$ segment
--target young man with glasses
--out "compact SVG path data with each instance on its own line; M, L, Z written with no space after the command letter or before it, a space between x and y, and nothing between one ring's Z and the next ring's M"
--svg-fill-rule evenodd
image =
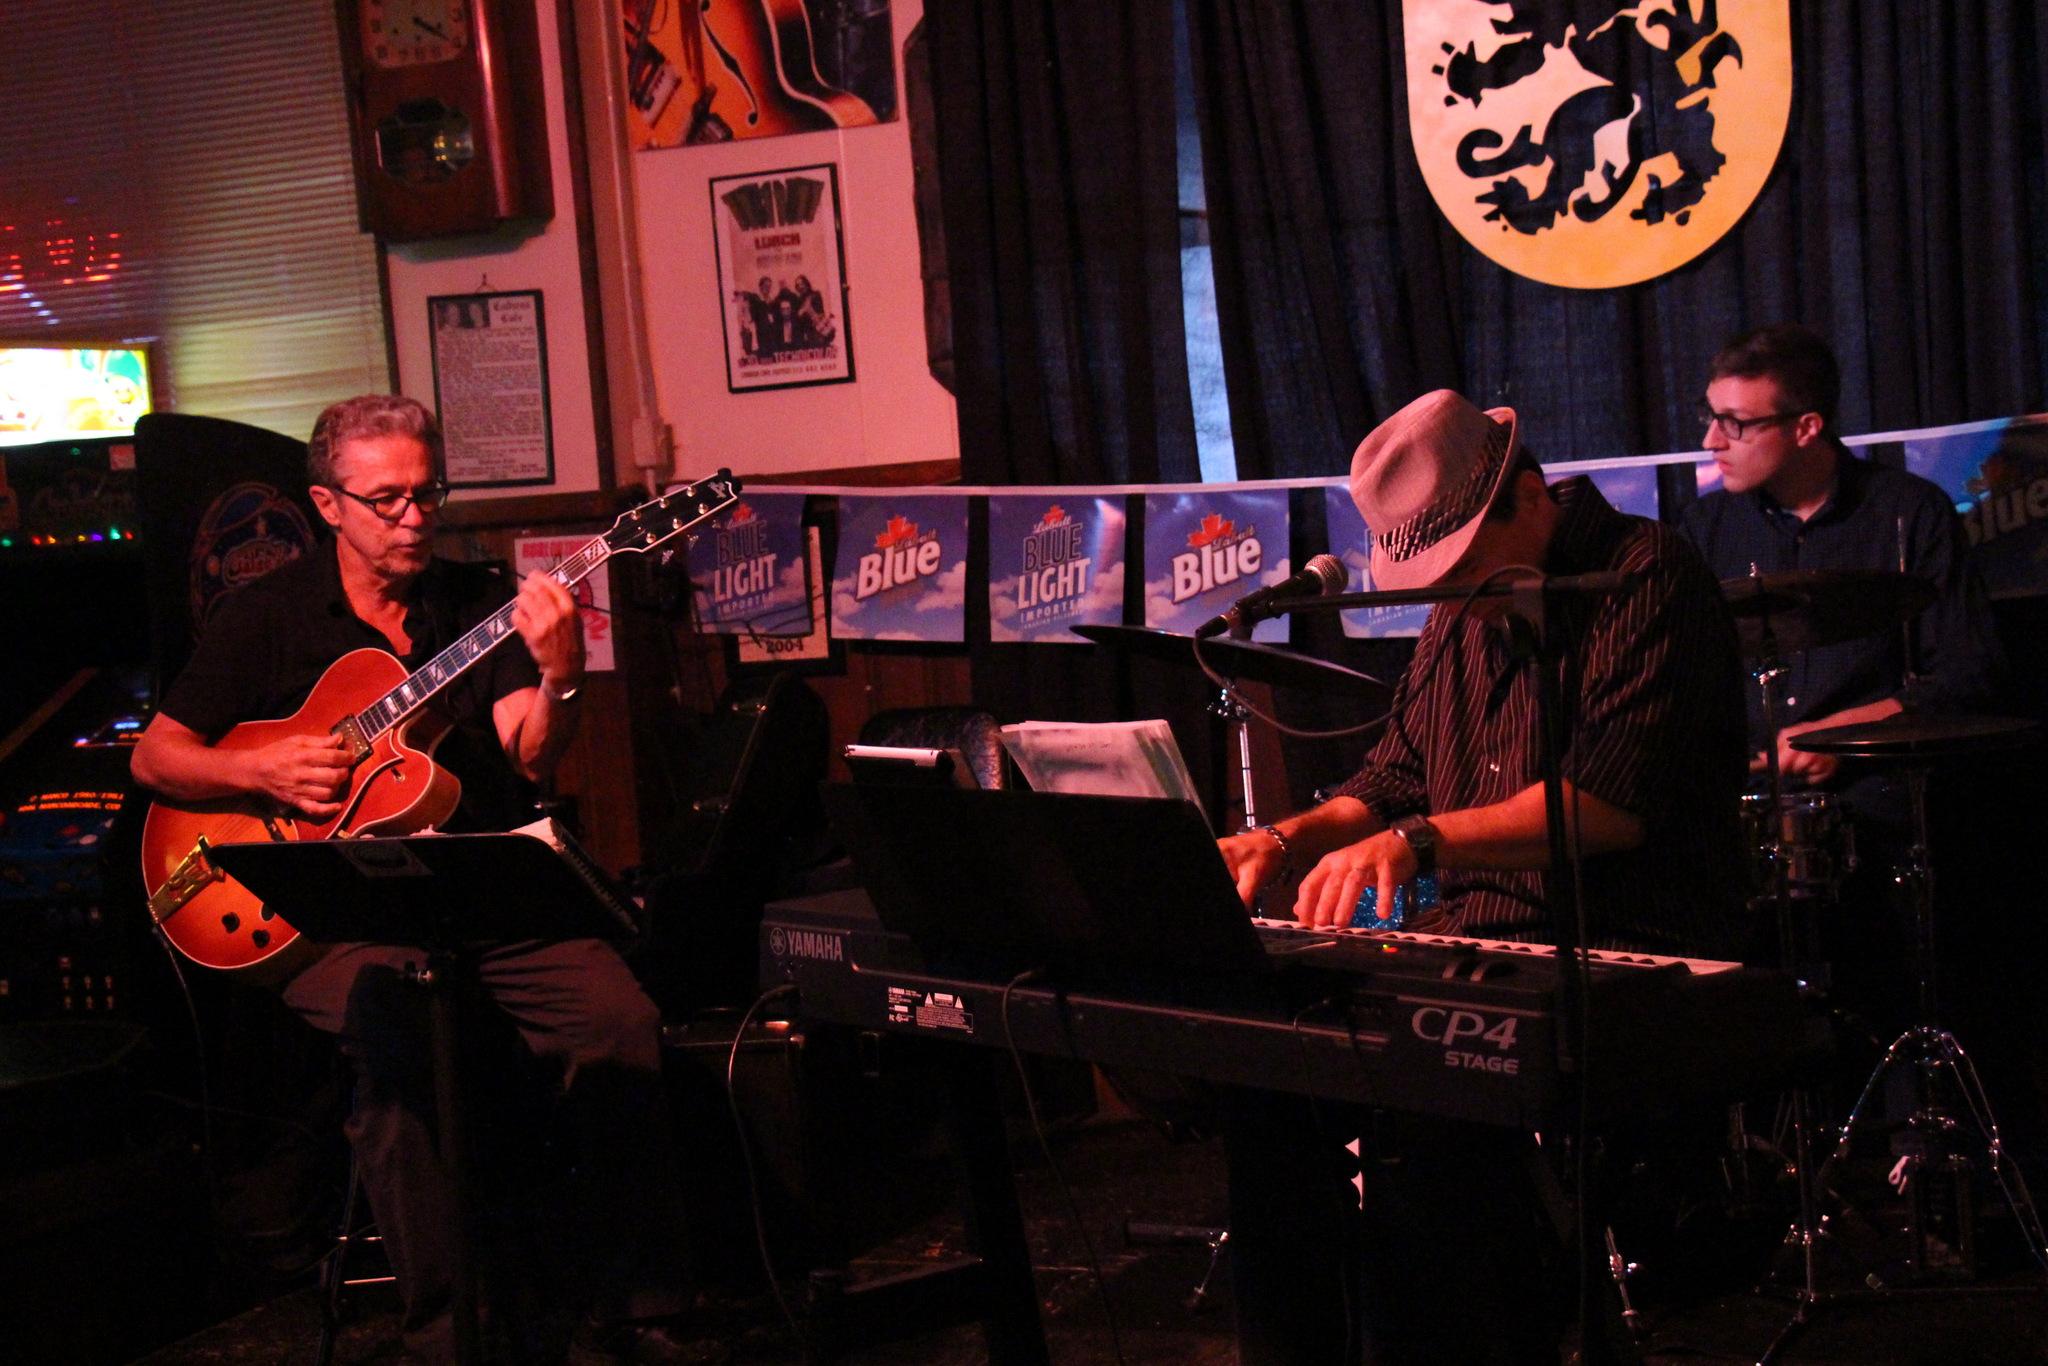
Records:
M2002 662L1982 585L1965 561L1966 542L1952 500L1929 480L1854 456L1836 437L1839 367L1826 341L1803 326L1780 324L1752 330L1729 343L1714 358L1700 416L1721 486L1687 507L1682 525L1718 578L1820 569L1898 570L1903 547L1906 569L1930 580L1939 596L1916 622L1915 705L1928 710L1980 710L1989 703ZM1806 731L1884 719L1905 707L1907 663L1902 635L1896 630L1787 656L1781 729L1775 740L1784 781L1791 790L1850 779L1837 758L1791 750L1789 740ZM1760 698L1750 693L1752 773L1764 773L1766 744ZM1894 794L1861 783L1851 796L1880 817L1896 816Z
M141 784L180 801L255 795L321 820L339 813L351 776L340 740L298 736L249 752L215 747L233 725L292 714L331 664L357 648L385 649L415 670L511 599L516 635L476 662L429 705L450 727L434 758L462 781L462 801L446 830L504 830L532 818L532 784L550 775L576 729L586 659L576 603L557 581L536 572L515 588L490 568L435 558L432 541L447 487L441 476L441 437L431 414L410 398L371 394L332 405L317 420L307 453L312 500L334 535L308 554L224 598L132 756ZM684 1308L682 1206L659 1074L658 1013L609 944L588 940L478 945L477 976L541 1059L557 1068L579 1126L595 1301L571 1348L570 1362L681 1361L695 1355L664 1323ZM330 945L282 986L284 1001L316 1027L337 1034L357 1073L357 1101L346 1129L403 1296L409 1359L438 1362L452 1358L450 1194L436 1151L423 1003L404 975L418 950L379 944Z

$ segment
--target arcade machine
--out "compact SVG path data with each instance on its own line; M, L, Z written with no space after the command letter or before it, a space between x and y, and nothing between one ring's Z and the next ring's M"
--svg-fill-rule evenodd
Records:
M151 930L136 857L145 801L127 767L161 685L187 658L196 627L217 595L311 545L300 443L236 423L147 413L146 359L135 349L0 348L0 618L9 633L0 668L0 1205L12 1213L0 1236L0 1316L23 1359L126 1360L215 1318L205 1177L193 1013ZM9 395L49 395L53 373L112 387L114 401L51 400L39 417ZM112 1282L137 1288L120 1315L81 1287ZM88 430L57 430L84 413ZM194 980L202 1017L208 986Z

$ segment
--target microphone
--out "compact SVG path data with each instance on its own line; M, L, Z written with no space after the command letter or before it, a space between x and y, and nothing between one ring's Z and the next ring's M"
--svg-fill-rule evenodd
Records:
M1262 620L1274 614L1263 609L1278 601L1295 598L1323 596L1344 591L1348 581L1348 571L1341 560L1327 553L1314 556L1302 570L1282 581L1257 590L1238 599L1226 613L1213 617L1198 627L1194 634L1197 639L1208 639Z

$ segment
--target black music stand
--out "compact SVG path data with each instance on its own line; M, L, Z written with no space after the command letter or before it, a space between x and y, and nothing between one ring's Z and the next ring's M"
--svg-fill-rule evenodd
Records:
M454 1215L454 1332L457 1363L468 1366L481 1362L477 1281L471 1241L468 1159L457 1060L457 1022L450 982L470 947L487 941L631 938L639 929L628 900L574 844L561 849L525 833L224 844L213 846L209 857L313 943L370 942L421 948L426 961L408 975L429 992L436 1116L441 1158L449 1174Z

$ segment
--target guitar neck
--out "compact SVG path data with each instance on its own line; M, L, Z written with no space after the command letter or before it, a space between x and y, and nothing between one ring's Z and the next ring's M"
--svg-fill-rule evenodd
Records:
M407 679L357 715L365 740L373 739L395 727L516 631L512 623L513 602L506 603L410 675ZM565 587L573 587L614 553L601 535L546 572Z

